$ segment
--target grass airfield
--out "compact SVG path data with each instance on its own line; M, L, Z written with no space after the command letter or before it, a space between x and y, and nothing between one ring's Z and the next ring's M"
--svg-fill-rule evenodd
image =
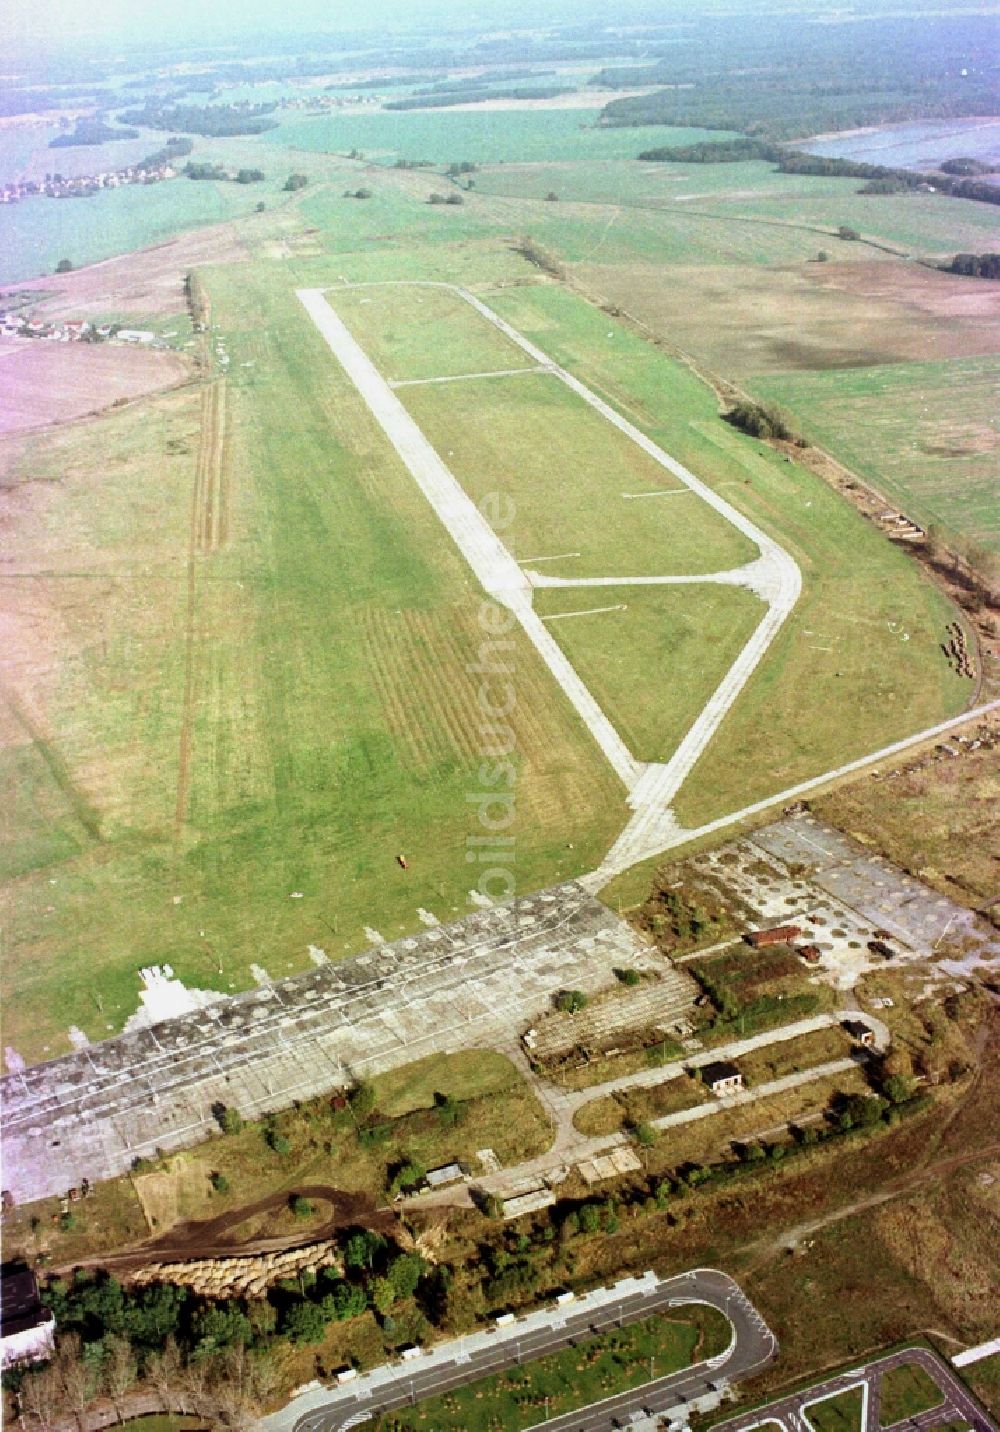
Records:
M231 360L191 386L82 424L4 440L1 457L18 533L18 559L5 582L14 635L6 659L5 772L19 792L4 867L12 914L3 973L7 1043L31 1062L65 1051L72 1025L94 1040L119 1030L137 1005L139 966L168 960L185 983L229 992L309 965L309 945L335 957L419 927L421 909L445 920L466 913L477 870L464 862L481 762L476 680L466 671L481 644L477 592L465 565L294 298L295 287L419 278L463 283L784 545L803 570L804 593L773 648L679 796L678 817L696 825L962 710L972 690L947 667L938 646L953 609L909 562L810 472L720 423L715 395L689 369L521 260L505 236L526 228L568 263L656 264L669 286L671 266L710 261L732 276L806 262L817 248L816 226L788 222L809 209L817 182L780 175L780 224L737 198L755 166L732 166L724 211L631 212L621 201L644 174L625 155L646 145L638 131L613 131L614 157L601 157L565 110L530 131L542 154L552 126L581 202L545 202L541 169L483 171L460 209L425 203L443 176L346 161L316 145L300 159L312 182L294 201L239 221L243 260L200 270L212 303L212 340ZM472 492L511 491L519 512L511 545L519 559L579 550L584 555L538 568L557 576L717 570L753 557L745 540L690 495L623 502L651 478L634 452L539 374L479 383L471 405L453 383L398 390ZM551 630L640 759L668 755L752 625L758 600L741 589L700 586L586 597L568 589L539 589L535 607L546 618L591 605L628 609L551 622ZM524 891L594 868L628 819L623 791L527 642L516 633L516 874ZM345 319L384 370L403 380L525 365L527 355L421 290L342 293ZM981 206L943 199L907 210L929 251L950 223L957 247L979 227ZM265 152L290 169L301 164L284 126L265 141L238 141L239 158ZM837 453L852 418L818 405L818 433ZM888 471L899 436L881 425L866 461ZM825 181L817 226L831 222L850 181ZM531 159L525 131L511 129L511 160ZM368 202L344 200L343 187L364 182L375 192ZM769 394L785 400L780 374L769 373Z

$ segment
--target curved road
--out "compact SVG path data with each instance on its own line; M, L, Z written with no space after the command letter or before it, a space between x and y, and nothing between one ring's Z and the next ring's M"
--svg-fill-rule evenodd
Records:
M653 1313L698 1303L718 1308L732 1325L730 1346L716 1357L545 1423L549 1432L603 1432L640 1413L658 1413L688 1404L763 1369L777 1354L777 1340L737 1284L727 1275L715 1269L699 1269L664 1280L650 1273L583 1296L567 1307L538 1310L510 1324L438 1345L412 1360L389 1364L340 1387L311 1390L257 1425L264 1432L342 1432L380 1413L402 1408L504 1369L551 1353L606 1330L641 1320Z

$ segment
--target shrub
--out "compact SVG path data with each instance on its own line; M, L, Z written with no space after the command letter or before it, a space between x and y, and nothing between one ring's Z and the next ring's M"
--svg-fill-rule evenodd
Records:
M213 1190L219 1193L225 1193L229 1191L230 1185L228 1178L223 1173L216 1171L211 1174L211 1183Z
M282 1156L286 1155L290 1152L291 1144L287 1137L276 1129L270 1127L265 1130L264 1135L265 1142L273 1151Z
M310 1217L313 1211L312 1204L302 1195L292 1194L289 1199L289 1206L291 1211L296 1218L304 1219Z
M637 970L630 968L615 968L614 973L616 978L619 982L628 987L636 987L641 981L641 975Z
M243 1130L243 1120L238 1110L234 1108L217 1103L213 1108L213 1113L223 1133L227 1135L235 1135Z
M562 1012L575 1013L581 1011L588 1004L587 997L581 990L563 990L558 993L555 1000L555 1007Z
M74 266L71 260L67 258L61 258L57 264L55 270L57 274L67 273L73 270Z

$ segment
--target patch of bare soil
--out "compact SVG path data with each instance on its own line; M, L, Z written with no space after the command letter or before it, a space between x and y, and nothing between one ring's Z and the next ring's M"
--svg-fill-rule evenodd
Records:
M0 344L0 434L4 435L77 419L180 383L189 376L189 364L177 353L111 344L63 343L14 339Z
M575 265L573 274L590 292L623 309L700 360L736 378L794 369L818 370L985 355L1000 351L1000 286L992 282L951 275L911 262L880 261L833 263L814 262L784 267L685 266L671 269L668 283L654 265Z
M279 1251L285 1248L332 1238L339 1230L359 1225L390 1233L398 1222L398 1215L390 1208L377 1208L372 1196L321 1185L296 1185L295 1192L322 1208L322 1221L310 1223L308 1230L283 1231L288 1225L284 1219L289 1197L287 1190L273 1194L253 1204L231 1210L211 1219L180 1223L160 1237L135 1246L119 1254L101 1254L87 1262L124 1273L155 1261L182 1261L200 1258L221 1258Z
M82 319L110 313L165 314L185 312L186 305L183 284L186 273L199 265L240 262L250 257L233 223L226 223L202 228L152 247L103 261L62 275L43 277L6 287L0 294L0 302L16 293L38 294L38 301L31 306L37 316L58 316L64 319Z

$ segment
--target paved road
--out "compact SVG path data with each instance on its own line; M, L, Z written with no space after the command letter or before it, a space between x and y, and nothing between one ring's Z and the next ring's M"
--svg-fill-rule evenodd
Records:
M786 1432L813 1432L807 1411L810 1405L860 1384L864 1390L864 1432L880 1432L882 1405L882 1379L889 1369L909 1364L922 1367L941 1388L942 1400L935 1408L892 1425L908 1432L928 1432L931 1428L955 1421L965 1421L974 1432L998 1432L997 1426L943 1359L926 1348L911 1348L879 1358L735 1418L716 1424L712 1432L749 1432L768 1423L776 1423Z
M733 1332L729 1348L717 1357L545 1424L549 1432L603 1432L648 1409L652 1413L683 1405L762 1370L777 1354L777 1341L734 1280L718 1270L699 1269L664 1281L650 1274L618 1284L622 1296L590 1295L604 1298L603 1306L540 1311L517 1320L517 1324L439 1346L413 1362L400 1362L339 1388L310 1392L259 1424L261 1432L341 1432L381 1412L394 1410L479 1379L488 1374L551 1353L597 1333L687 1304L700 1303L716 1307L729 1319Z

